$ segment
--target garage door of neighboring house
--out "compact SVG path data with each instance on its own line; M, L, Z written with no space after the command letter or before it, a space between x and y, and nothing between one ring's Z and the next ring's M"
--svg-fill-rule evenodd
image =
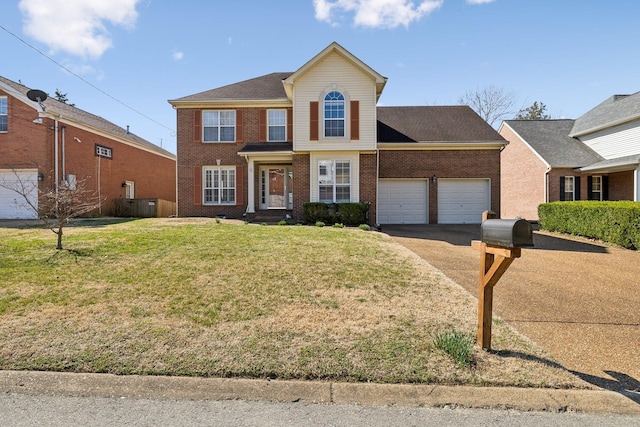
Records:
M0 170L0 219L37 219L37 212L27 204L23 196L10 188L20 189L24 187L24 192L28 194L29 199L33 205L37 207L38 197L38 191L37 170L22 170L18 171L8 170Z
M490 209L490 179L438 179L438 223L445 224L454 224L481 223L483 211Z
M428 198L427 181L423 180L380 180L378 190L378 223L383 224L427 224Z

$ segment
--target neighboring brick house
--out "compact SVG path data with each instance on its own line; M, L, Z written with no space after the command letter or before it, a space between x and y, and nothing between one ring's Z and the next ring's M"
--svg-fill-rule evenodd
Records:
M178 216L198 216L257 217L274 212L282 218L287 214L302 221L304 202L364 202L370 204L369 223L480 223L483 210L500 211L500 151L507 142L468 106L429 107L376 107L387 80L338 44L332 43L295 72L271 74L169 101L177 109Z
M40 104L28 98L29 88L0 76L0 181L6 185L0 187L0 219L11 219L36 218L36 213L16 192L8 188L24 183L29 192L30 200L38 207L38 191L49 191L64 183L83 182L85 189L98 195L96 213L107 215L114 214L116 199L160 199L175 203L176 167L175 155L100 117L50 98Z
M503 217L520 216L529 220L538 220L537 207L541 203L566 200L627 200L640 201L640 92L633 95L618 95L611 97L576 120L538 120L529 121L509 120L502 123L499 132L509 143L502 152L501 203Z

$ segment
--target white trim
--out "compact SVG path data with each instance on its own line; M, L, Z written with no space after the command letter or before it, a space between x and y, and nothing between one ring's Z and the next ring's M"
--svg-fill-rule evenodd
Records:
M267 142L287 142L287 130L288 126L287 119L287 110L283 108L270 108L266 110L266 138ZM284 139L272 140L270 139L270 135L269 130L271 126L269 120L269 113L273 111L274 112L280 112L284 113ZM273 127L281 127L281 125L273 125Z

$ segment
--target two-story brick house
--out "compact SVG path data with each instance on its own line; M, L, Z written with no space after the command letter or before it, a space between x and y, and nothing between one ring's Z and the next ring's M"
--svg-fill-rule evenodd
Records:
M451 223L480 222L482 210L499 211L500 181L500 150L507 142L467 106L430 107L378 107L377 103L388 80L338 44L332 43L295 72L271 74L169 101L177 111L178 216L223 216L239 218L273 211L302 220L304 202L363 202L370 203L370 223Z
M114 214L116 199L160 199L175 203L176 161L175 155L100 117L51 98L31 100L28 96L31 90L22 84L0 77L0 184L0 215L0 219L36 218L37 214L14 189L20 185L29 190L27 195L35 207L40 208L38 192L50 191L58 185L72 185L81 181L86 190L96 195L96 213L107 215Z

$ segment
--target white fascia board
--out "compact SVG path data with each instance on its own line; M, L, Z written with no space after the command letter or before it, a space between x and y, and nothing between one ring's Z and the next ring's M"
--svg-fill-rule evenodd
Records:
M203 109L214 108L237 108L242 107L244 108L257 107L261 108L266 106L276 108L292 107L292 102L287 98L280 98L278 99L250 100L242 99L203 100L191 101L181 101L171 100L167 101L176 109L183 108L199 108Z
M505 142L495 141L497 142L473 142L465 141L463 142L427 142L405 143L377 143L377 148L380 150L388 150L409 151L413 150L424 151L461 150L498 150L505 146Z

